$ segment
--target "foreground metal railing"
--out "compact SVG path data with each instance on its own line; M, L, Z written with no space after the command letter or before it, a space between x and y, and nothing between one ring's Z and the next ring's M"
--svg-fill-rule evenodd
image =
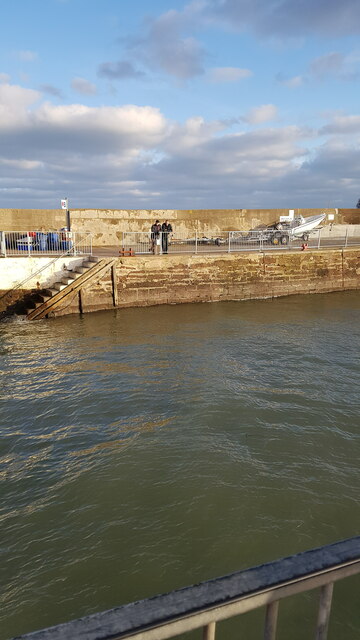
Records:
M354 229L345 226L341 231L332 231L330 227L326 227L298 235L292 230L271 230L265 229L245 231L222 231L215 235L205 235L195 231L193 235L175 232L170 234L161 232L154 234L150 232L122 232L122 248L126 251L132 250L135 254L194 253L227 253L249 251L263 252L281 248L286 249L300 248L306 244L308 249L314 249L330 247L346 247L351 245L360 244L360 236L354 235Z
M33 279L41 273L48 270L56 261L64 257L81 255L85 254L92 255L92 240L90 234L90 244L88 252L84 251L84 246L89 242L88 237L89 233L85 233L85 239L82 234L77 234L74 239L75 240L70 249L65 250L61 253L54 252L55 256L36 270L27 275L24 279L20 280L2 295L0 296L0 300L4 300L17 289L21 289L28 281ZM1 234L5 232L0 232L0 242L1 240Z
M65 255L92 254L92 234L89 232L71 232L64 230L58 231L0 231L0 254L6 257L20 256L25 257L47 255Z
M269 563L152 598L136 602L23 636L29 640L109 640L130 638L138 640L163 640L197 629L203 629L203 640L215 640L216 622L262 607L266 607L264 640L275 640L279 603L280 599L320 587L320 598L317 622L314 626L314 639L326 640L334 582L360 572L360 537L355 537Z

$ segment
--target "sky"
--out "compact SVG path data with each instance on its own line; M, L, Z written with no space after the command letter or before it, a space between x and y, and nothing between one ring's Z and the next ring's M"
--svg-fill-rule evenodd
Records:
M355 207L360 195L360 0L172 0L1 0L0 77L0 208L60 208L60 199L68 196L70 208L150 209L287 208Z

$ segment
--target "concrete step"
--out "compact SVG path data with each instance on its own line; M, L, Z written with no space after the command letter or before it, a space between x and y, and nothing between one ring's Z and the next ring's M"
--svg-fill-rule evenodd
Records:
M61 281L63 283L66 285L68 285L75 281L75 277L68 277L66 276L62 278Z
M100 258L95 256L90 256L86 259L90 262L95 263L100 261Z
M58 290L54 288L49 288L44 291L45 296L48 296L50 298L57 294L58 292Z
M88 261L85 261L82 263L82 267L91 268L96 264L96 263Z
M75 271L80 274L81 274L85 273L88 269L87 268L82 266L77 266L79 267L75 267Z
M54 284L54 288L58 291L57 292L61 291L66 288L66 285L59 281Z
M40 297L42 301L41 304L43 304L43 303L48 301L52 296L40 294Z
M64 275L65 279L66 277L74 279L78 278L81 274L73 270L69 269L67 269Z

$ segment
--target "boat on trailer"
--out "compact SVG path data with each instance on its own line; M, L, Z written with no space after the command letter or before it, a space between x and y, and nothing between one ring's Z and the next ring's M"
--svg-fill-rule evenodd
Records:
M324 220L326 216L326 212L305 218L301 215L296 216L291 222L279 222L272 226L277 231L282 231L291 239L301 239L306 242L309 238L310 233L315 230Z
M319 225L324 221L327 213L323 213L305 218L301 215L294 217L285 216L279 221L272 224L267 227L259 229L254 229L247 232L231 232L231 242L235 244L238 243L255 243L253 244L262 243L276 245L287 245L290 241L302 239L305 243L313 231L318 230Z

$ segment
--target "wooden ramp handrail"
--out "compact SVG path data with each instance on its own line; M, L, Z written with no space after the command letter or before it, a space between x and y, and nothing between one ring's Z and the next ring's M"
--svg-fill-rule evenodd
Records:
M116 257L111 259L103 259L98 262L94 262L94 266L90 268L84 273L80 275L71 283L66 286L53 296L28 314L27 319L30 320L37 320L45 317L49 313L54 310L62 304L65 298L74 292L79 291L84 286L88 284L96 277L100 276L114 265L116 261Z

